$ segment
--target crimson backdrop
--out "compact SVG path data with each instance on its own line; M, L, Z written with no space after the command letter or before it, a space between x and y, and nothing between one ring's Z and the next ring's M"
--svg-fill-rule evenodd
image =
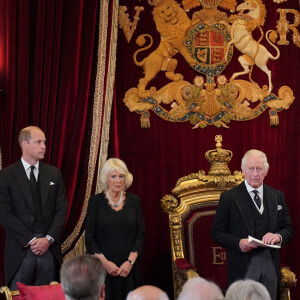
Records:
M215 148L214 135L222 134L224 148L232 150L234 155L229 167L231 171L240 170L240 162L243 155L250 148L260 149L266 153L269 159L270 167L269 175L265 178L265 183L282 190L285 195L295 229L295 236L292 242L281 250L281 261L289 264L298 277L300 276L300 261L298 253L300 244L299 223L300 212L299 139L300 134L299 119L300 108L299 99L300 93L298 74L300 68L299 55L299 50L291 40L291 34L288 35L290 46L279 46L281 53L279 60L275 61L269 61L268 65L272 72L274 87L273 91L276 95L280 86L287 85L292 89L296 98L289 110L279 113L280 125L271 129L268 111L253 121L241 122L231 121L228 129L209 126L204 129L192 129L192 125L188 123L170 123L159 118L154 113L150 112L151 129L144 129L140 128L140 115L130 112L123 102L124 94L129 88L136 87L139 79L143 76L142 68L134 65L132 57L134 52L140 48L134 43L139 34L148 33L154 35L154 44L147 54L154 50L159 42L159 35L156 30L151 12L152 8L144 1L121 0L120 3L127 6L130 18L133 20L135 5L144 6L145 10L141 12L139 23L130 43L127 43L123 32L119 31L117 54L117 65L115 86L116 94L113 108L110 147L110 156L118 156L127 163L134 176L134 181L131 190L141 196L146 228L146 237L143 258L144 279L146 283L153 283L172 293L171 259L170 250L168 219L160 207L160 201L163 196L170 193L178 178L200 170L208 171L209 165L204 156L206 151ZM299 1L289 1L284 4L278 5L269 0L264 2L268 11L265 25L262 30L276 29L276 20L280 17L276 9L286 7L299 9ZM189 67L181 56L177 53L178 65L176 70L183 74L190 83L197 74ZM233 72L242 69L237 60L239 53L235 48L233 60L223 73L229 78ZM154 86L158 89L169 82L161 71L148 87ZM256 68L252 78L260 84L267 84L267 75ZM293 292L294 299L300 299L300 288ZM146 57L146 52L138 56L139 61ZM274 50L264 42L266 48L274 54ZM247 76L240 78L248 80ZM294 22L293 15L290 21ZM192 10L189 14L191 18Z
M69 204L69 209L65 231L65 237L70 235L79 218L85 194L89 154L95 73L97 64L99 4L98 0L51 0L47 1L33 0L0 0L0 89L2 89L0 111L0 143L2 152L3 168L20 159L21 154L17 141L17 136L20 130L28 125L37 125L44 130L47 140L47 150L45 158L45 162L58 166L61 170L65 182ZM0 230L0 286L4 283L3 275L4 231Z

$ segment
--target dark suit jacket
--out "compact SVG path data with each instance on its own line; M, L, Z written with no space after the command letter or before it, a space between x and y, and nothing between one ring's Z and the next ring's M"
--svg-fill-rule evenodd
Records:
M26 251L25 245L34 237L33 230L33 225L35 217L34 205L30 190L29 181L24 168L22 162L18 162L0 171L0 222L6 232L5 251L5 281L7 286L12 279L25 255ZM62 234L66 216L68 204L65 194L64 183L59 169L53 166L40 162L39 167L39 178L41 194L42 212L46 227L47 234L54 238L55 242L49 249L51 250L59 263L61 262L60 239Z
M211 237L214 242L227 249L227 282L229 286L233 281L244 278L247 268L248 261L252 252L244 253L240 251L239 244L240 240L248 237L248 235L254 236L254 223L251 206L253 201L247 190L244 182L234 188L221 194L219 204L214 219L211 231ZM292 239L293 235L293 229L283 193L264 184L263 188L264 198L264 203L267 207L269 216L269 232L281 234L282 238L282 245L284 245ZM275 249L271 249L271 253L277 276L280 281L280 267L279 250ZM257 251L255 249L251 251Z

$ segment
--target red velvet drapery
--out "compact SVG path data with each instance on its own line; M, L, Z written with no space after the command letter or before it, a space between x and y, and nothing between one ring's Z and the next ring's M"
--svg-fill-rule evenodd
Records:
M0 91L0 120L1 124L0 139L3 168L20 159L20 152L16 137L22 128L30 124L39 126L44 130L47 140L47 150L45 162L58 166L61 170L65 183L69 205L69 210L64 237L70 236L77 222L82 208L85 192L89 154L94 86L97 61L99 0L85 0L52 0L48 1L32 0L0 0ZM0 286L4 283L3 273L4 231L0 230Z
M273 92L277 94L279 88L284 85L288 86L294 91L295 100L289 110L279 113L280 123L278 127L271 127L267 111L255 120L243 122L231 121L228 129L209 126L204 129L192 130L192 125L188 123L172 123L162 120L150 111L151 129L144 129L140 128L140 115L130 112L122 101L127 90L137 86L139 78L143 76L142 69L133 63L133 54L139 47L134 43L139 34L149 33L154 36L154 44L149 51L139 54L140 61L158 46L159 38L151 12L152 7L144 1L121 0L120 4L127 6L129 17L133 20L135 6L144 6L145 10L141 12L139 22L130 42L128 44L123 33L119 31L117 54L117 65L115 86L116 94L113 110L110 146L110 156L117 156L124 160L134 175L134 181L131 190L139 195L142 200L142 206L145 218L146 236L143 259L144 282L155 284L172 293L171 263L168 220L160 206L160 201L163 196L170 193L177 180L181 177L200 170L208 171L209 165L204 156L206 151L215 148L214 136L220 133L223 137L223 148L232 150L234 155L229 167L231 171L240 170L240 162L243 155L248 149L255 148L260 149L266 153L269 159L270 167L269 173L265 180L266 183L284 192L296 233L293 241L281 250L281 261L289 265L299 278L300 272L300 264L298 252L300 236L298 232L300 212L300 176L299 141L300 131L299 127L300 99L299 77L298 72L300 67L299 56L300 50L291 40L292 33L288 34L290 46L279 46L282 56L276 61L269 61L268 66L272 71L274 88ZM288 8L299 9L298 1L289 1L279 5L271 1L263 1L267 9L267 17L263 30L276 29L276 22L279 18L278 8ZM177 54L178 64L177 71L184 75L186 80L192 82L197 73L188 66L179 54ZM231 74L242 68L236 60L240 53L235 48L233 60L223 73L230 79ZM159 88L169 82L161 71L154 80L150 82L148 89L152 86ZM267 84L267 75L256 67L252 76L260 85ZM300 290L298 286L292 293L294 299L300 298ZM263 43L270 52L275 53L264 41ZM290 22L294 23L292 15ZM247 76L240 78L248 80ZM207 253L202 253L211 259Z

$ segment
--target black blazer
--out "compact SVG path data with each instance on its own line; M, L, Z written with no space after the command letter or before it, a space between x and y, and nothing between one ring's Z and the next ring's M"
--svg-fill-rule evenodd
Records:
M33 230L33 223L35 218L34 205L30 190L29 181L21 160L16 163L0 171L0 222L6 232L5 251L5 282L7 286L11 281L26 253L25 245L34 237ZM67 212L68 204L65 194L64 183L59 169L53 166L40 162L39 167L39 178L41 194L42 212L46 227L46 233L54 238L55 242L50 248L59 264L61 261L60 240L62 235Z
M240 240L248 237L248 235L254 236L254 224L251 207L252 203L252 199L247 190L244 181L241 184L230 190L222 193L220 199L219 204L214 219L211 231L211 237L214 242L227 249L227 283L229 285L236 280L244 278L250 253L244 253L240 251L239 244ZM281 234L282 238L282 245L284 245L292 239L294 233L290 218L289 212L287 208L283 193L264 184L263 187L264 199L264 203L267 207L269 216L269 232ZM271 253L277 276L280 281L280 265L279 250L275 249L271 249ZM251 251L257 251L255 249Z

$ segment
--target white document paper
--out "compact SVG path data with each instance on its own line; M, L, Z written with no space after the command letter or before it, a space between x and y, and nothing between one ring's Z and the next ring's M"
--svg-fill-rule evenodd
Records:
M249 236L248 237L248 242L259 247L265 247L274 248L278 249L282 247L278 245L273 244L275 245L267 244L263 243L262 241L254 238L255 237Z

